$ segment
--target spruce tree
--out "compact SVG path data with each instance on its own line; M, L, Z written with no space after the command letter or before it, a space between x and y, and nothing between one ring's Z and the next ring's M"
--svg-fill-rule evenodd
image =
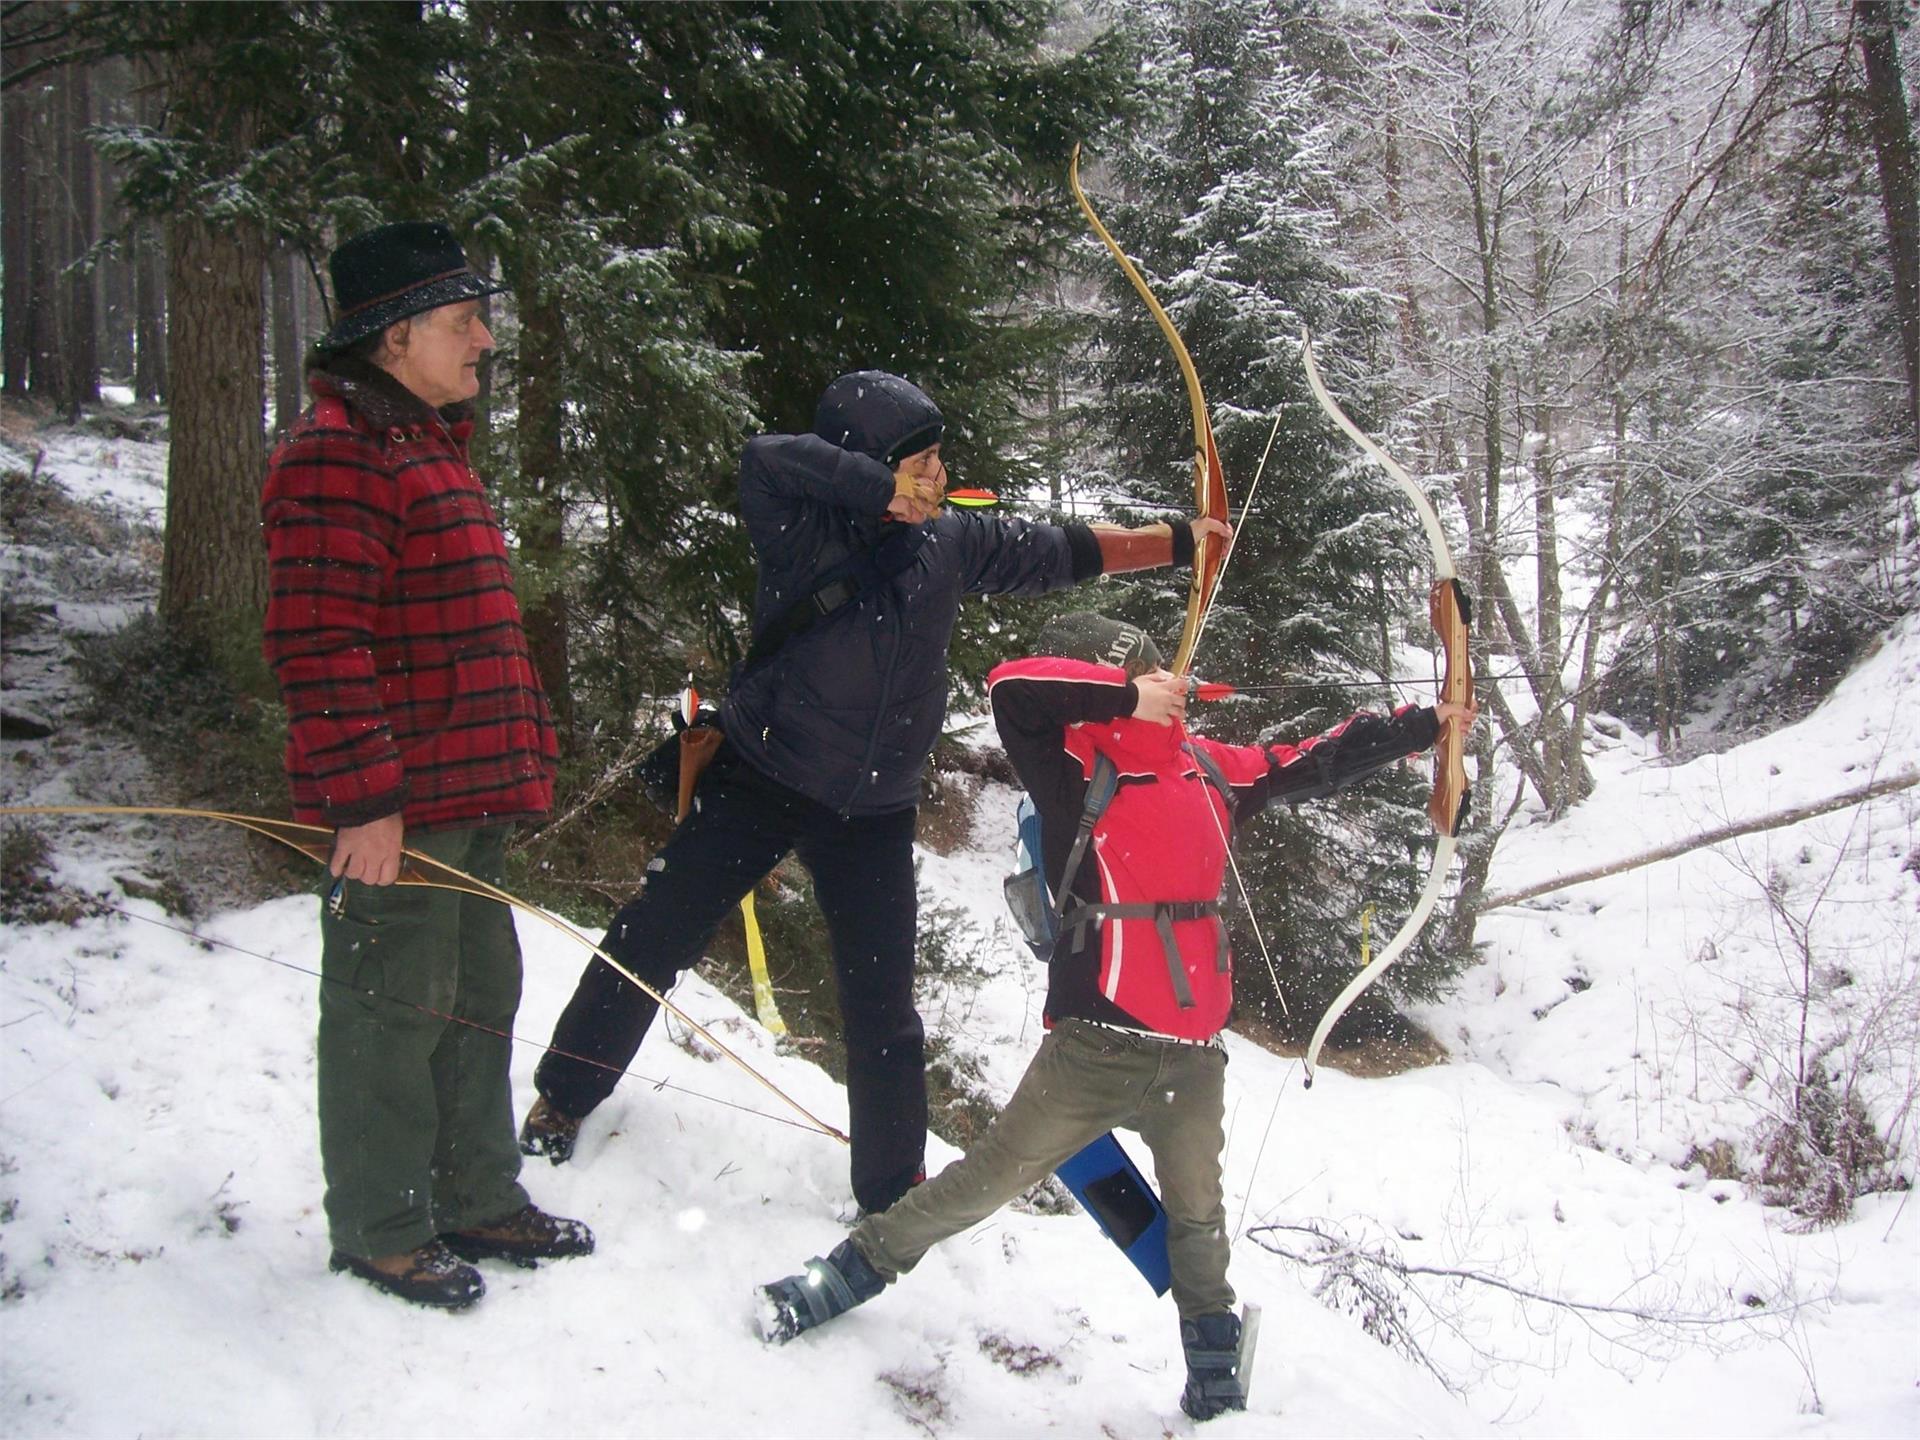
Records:
M736 197L712 178L720 169L711 132L688 119L681 97L740 59L729 6L479 4L469 8L469 99L458 140L471 181L456 196L456 210L498 264L511 292L510 317L499 329L501 367L512 382L498 400L512 427L498 436L487 463L504 490L531 642L565 730L612 725L621 733L636 707L652 706L726 622L725 604L744 584L727 478L750 414L739 376L742 357L714 338L719 290L753 237Z
M954 484L1002 491L1005 513L1027 513L1024 494L1047 473L1036 433L1045 423L1046 395L1074 331L1074 318L1051 298L1078 222L1064 185L1072 141L1127 121L1143 103L1127 37L1109 30L1070 48L1054 32L1062 7L1053 0L1005 0L968 6L895 3L733 6L734 26L756 63L716 72L689 99L689 116L713 127L730 182L750 196L760 238L740 269L725 315L731 343L754 356L746 377L760 423L770 430L806 431L821 389L837 374L866 367L890 370L916 381L938 401L948 422L944 452ZM952 651L956 687L973 689L1012 639L995 633L1007 618L1018 633L1033 606L1015 602L965 607Z
M1243 698L1189 717L1196 730L1242 744L1276 734L1306 738L1363 703L1432 702L1426 695L1354 687L1406 672L1407 657L1431 652L1424 602L1432 566L1408 500L1331 429L1306 387L1297 336L1309 326L1328 382L1364 426L1380 419L1368 377L1378 369L1388 316L1379 296L1356 282L1335 256L1327 152L1315 126L1311 85L1286 62L1286 37L1270 6L1257 0L1145 0L1124 7L1145 51L1158 56L1165 120L1134 132L1110 156L1098 205L1181 329L1206 389L1239 534L1195 669L1204 678L1249 687ZM1236 850L1254 916L1275 959L1294 1030L1303 1033L1356 967L1361 910L1378 905L1377 937L1410 909L1430 858L1424 778L1395 771L1307 810L1269 814L1247 829ZM1168 347L1128 285L1100 251L1111 311L1093 360L1097 418L1108 428L1115 455L1108 491L1158 513L1191 514L1191 424L1184 386ZM1165 573L1114 588L1109 606L1171 642L1178 626L1186 577ZM1238 897L1231 894L1242 1012L1282 1026L1282 1013ZM1388 976L1393 989L1429 991L1453 963L1415 954ZM1276 416L1280 425L1250 513L1240 514Z
M851 368L889 368L922 383L944 407L954 483L997 485L1020 470L1029 396L1064 344L1063 320L1029 298L1060 259L1070 228L1058 193L1070 136L1126 112L1130 82L1120 46L1107 40L1066 55L1045 45L1052 4L1024 0L980 6L755 4L471 7L473 92L459 132L476 175L460 206L515 288L502 359L513 380L515 436L490 462L508 485L532 624L558 609L568 624L567 672L580 693L582 733L660 702L690 667L713 686L741 651L752 584L751 557L733 514L739 448L755 430L806 431L825 382Z

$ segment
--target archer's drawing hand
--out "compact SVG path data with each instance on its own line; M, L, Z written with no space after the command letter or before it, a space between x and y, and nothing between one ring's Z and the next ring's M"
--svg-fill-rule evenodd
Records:
M332 875L376 886L392 885L400 873L404 840L404 823L401 815L396 813L364 825L342 827L337 830L330 868Z
M896 492L886 511L887 517L903 523L917 525L932 517L939 508L940 492L929 482L916 477L896 474Z
M939 454L939 446L935 445L905 458L895 471L895 495L887 510L888 515L904 523L919 524L937 514L945 494L947 473Z
M1164 669L1156 669L1135 678L1137 698L1132 718L1163 726L1177 720L1184 721L1188 697L1188 684Z

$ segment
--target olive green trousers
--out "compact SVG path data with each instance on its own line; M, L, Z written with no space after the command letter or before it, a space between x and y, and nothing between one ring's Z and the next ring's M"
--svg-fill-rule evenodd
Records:
M976 1224L1041 1180L1091 1141L1115 1127L1135 1130L1152 1152L1156 1177L1168 1218L1167 1238L1174 1300L1183 1319L1232 1309L1236 1297L1226 1278L1229 1255L1221 1176L1226 1053L1217 1047L1171 1043L1064 1019L1045 1037L1006 1107L971 1151L883 1212L863 1218L850 1235L860 1252L889 1283L913 1268L933 1245Z
M497 901L440 888L408 885L377 886L328 880L322 888L322 974L317 1050L319 1126L327 1221L334 1250L357 1258L376 1258L418 1248L439 1233L475 1227L505 1217L529 1203L522 1187L510 1092L510 1033L521 995L521 957L510 908ZM407 835L407 847L489 882L500 878L509 826Z

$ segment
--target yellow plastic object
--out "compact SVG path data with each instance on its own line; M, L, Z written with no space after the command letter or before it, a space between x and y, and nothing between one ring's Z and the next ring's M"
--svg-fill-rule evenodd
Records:
M753 894L750 890L742 899L740 908L744 920L754 1002L758 1020L767 1031L775 1035L786 1035L787 1027L778 1009L768 972L764 945L757 917Z

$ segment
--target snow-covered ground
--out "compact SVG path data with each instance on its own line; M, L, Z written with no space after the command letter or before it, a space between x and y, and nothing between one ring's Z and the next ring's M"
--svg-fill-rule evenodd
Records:
M1912 1176L1915 1002L1917 791L1559 894L1483 921L1488 954L1456 996L1419 1017L1455 1052L1451 1063L1382 1080L1324 1074L1304 1093L1297 1062L1231 1041L1227 1178L1237 1286L1266 1311L1249 1413L1194 1427L1175 1408L1182 1370L1173 1316L1084 1217L1005 1212L935 1252L894 1290L826 1330L771 1351L752 1335L752 1288L838 1243L851 1207L841 1146L783 1121L765 1092L670 1023L651 1036L628 1083L589 1122L572 1166L530 1163L525 1178L540 1204L595 1226L598 1254L529 1272L489 1265L486 1301L460 1317L419 1311L329 1273L312 1118L314 988L316 904L298 895L184 924L126 888L170 843L162 826L74 822L51 829L61 882L110 897L119 911L69 927L9 927L0 964L0 1428L15 1435L1222 1435L1915 1435L1920 1421L1920 1220L1902 1192L1867 1197L1844 1225L1808 1232L1702 1161L1716 1140L1749 1164L1753 1133L1800 1043L1798 994L1810 992L1808 1041L1848 1070ZM1599 792L1565 822L1516 825L1493 866L1495 892L1855 785L1920 760L1920 632L1910 619L1806 722L1728 753L1668 769L1627 733L1594 752ZM1013 794L984 791L970 849L924 859L923 882L992 937L979 987L933 987L928 1020L1004 1093L1038 1040L1041 976L999 918ZM76 495L152 518L161 510L159 447L68 436L48 444L43 468ZM815 1112L844 1125L844 1094L810 1063L786 1054L717 990L689 978L675 999ZM516 1099L530 1101L532 1061L584 960L578 943L523 920L527 976ZM0 743L7 804L138 789L138 777L21 761L38 740ZM96 621L90 597L52 594L65 571L12 545L0 568L16 599L56 601L62 624ZM8 698L58 716L57 665L17 666L9 649ZM1375 1257L1473 1274L1379 1283ZM1338 1253L1275 1226L1308 1226L1351 1243ZM1606 1307L1578 1313L1516 1291Z

